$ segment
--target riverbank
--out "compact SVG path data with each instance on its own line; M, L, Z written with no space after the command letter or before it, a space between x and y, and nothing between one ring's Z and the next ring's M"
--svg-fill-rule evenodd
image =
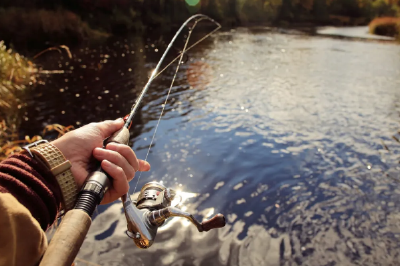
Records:
M257 26L274 26L287 28L296 27L300 25L325 26L358 26L365 25L375 17L386 16L400 16L400 4L382 0L369 1L359 0L339 0L335 1L321 0L300 1L296 0L262 0L228 1L224 0L202 1L195 0L177 1L147 0L148 1L134 0L130 1L122 0L110 1L112 0L60 1L53 2L48 0L33 1L28 4L21 0L13 0L0 4L0 34L7 44L11 44L20 49L45 49L46 47L64 44L72 46L113 35L143 34L150 31L157 30L171 31L193 14L202 13L211 17L227 28Z

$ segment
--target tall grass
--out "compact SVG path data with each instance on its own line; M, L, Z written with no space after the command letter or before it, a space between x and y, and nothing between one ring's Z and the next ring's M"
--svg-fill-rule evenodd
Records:
M59 137L74 127L66 127L56 124L46 126L42 134L31 137L27 136L21 138L18 131L20 123L19 116L20 109L24 102L24 96L29 85L35 84L40 73L52 73L52 71L45 71L37 68L34 63L18 53L6 48L3 41L0 41L0 161L13 153L21 151L21 146L35 141L41 139L50 132L57 132ZM70 56L69 49L64 46L59 47L65 49ZM46 50L51 50L59 48L51 48Z
M34 64L26 58L18 53L14 52L10 49L7 49L2 40L0 42L0 118L5 119L10 123L8 118L15 108L19 105L21 96L28 85L36 82L36 75L38 71Z

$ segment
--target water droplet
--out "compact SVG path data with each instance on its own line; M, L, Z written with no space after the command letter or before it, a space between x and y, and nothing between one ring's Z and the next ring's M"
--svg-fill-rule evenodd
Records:
M370 170L372 166L368 164L367 166L368 167L366 168Z
M123 57L125 57L125 54L123 53L120 55Z
M100 96L98 96L98 99L101 100L103 98Z
M68 82L70 80L66 79L65 78L65 82Z
M224 75L225 74L220 74L220 77L223 77Z
M78 121L77 120L76 125L80 125L82 123Z
M284 54L285 50L285 49L281 49L281 50Z
M158 52L158 49L157 48L153 51Z
M109 93L109 90L105 90L104 93L107 94Z
M113 104L109 104L109 107L113 107Z
M245 112L248 112L250 110L246 109Z
M79 97L80 97L80 93L79 95L78 93L74 96Z
M241 110L244 110L244 108L245 107L241 106Z
M127 70L130 72L133 70L130 68Z
M67 113L63 110L63 111L60 112L63 114Z
M61 92L64 92L64 89L62 88L58 90Z
M98 81L99 79L99 77L96 77L95 80Z

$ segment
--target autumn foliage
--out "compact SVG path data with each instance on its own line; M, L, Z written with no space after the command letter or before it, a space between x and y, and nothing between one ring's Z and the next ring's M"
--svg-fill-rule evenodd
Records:
M394 36L400 39L400 18L388 17L381 17L373 20L369 25L369 29L371 33L379 35L390 36Z

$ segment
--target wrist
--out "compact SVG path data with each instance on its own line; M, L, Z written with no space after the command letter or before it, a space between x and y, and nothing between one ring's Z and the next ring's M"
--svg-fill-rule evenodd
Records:
M65 211L67 211L73 208L78 192L75 180L70 169L71 165L70 161L66 159L64 155L60 149L52 143L48 143L47 141L39 141L32 144L25 146L24 148L29 154L33 158L44 166L49 169L57 181L61 190L63 197L63 207Z
M67 160L70 160L70 154L69 156L67 146L65 140L64 142L62 137L51 142L49 142L60 150L60 151Z

